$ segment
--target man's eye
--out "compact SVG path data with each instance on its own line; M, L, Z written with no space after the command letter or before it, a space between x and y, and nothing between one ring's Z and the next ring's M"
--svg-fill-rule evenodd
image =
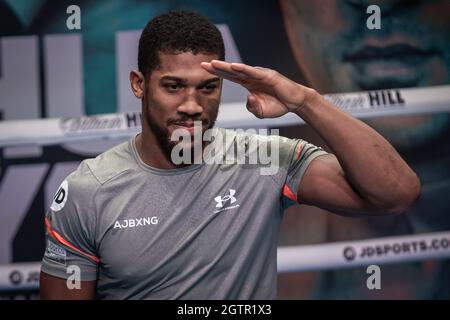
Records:
M175 92L181 89L183 87L179 84L173 83L171 84L165 84L164 86L167 90L171 92Z
M210 92L214 91L217 87L217 85L209 84L211 85L204 85L206 86L202 87L202 90L206 92Z

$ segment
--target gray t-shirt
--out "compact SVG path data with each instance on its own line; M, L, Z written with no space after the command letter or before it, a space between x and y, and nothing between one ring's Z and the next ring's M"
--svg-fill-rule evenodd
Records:
M78 169L69 175L61 185L46 216L47 244L42 263L42 272L65 279L76 273L69 266L79 268L82 281L97 280L97 297L103 299L276 299L278 232L284 209L295 203L298 185L309 163L325 151L304 141L275 136L265 137L216 128L226 139L222 154L209 153L210 159L227 155L243 146L248 158L257 150L248 146L276 141L279 147L279 168L275 174L262 175L260 169L265 165L231 162L194 164L180 169L162 170L148 166L140 158L136 150L134 138L107 151L95 158L82 161Z

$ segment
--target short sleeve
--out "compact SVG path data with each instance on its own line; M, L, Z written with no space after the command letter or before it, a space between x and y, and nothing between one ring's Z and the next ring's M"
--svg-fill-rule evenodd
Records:
M283 210L296 203L301 203L301 199L297 199L297 192L299 184L311 162L316 158L327 153L322 148L303 140L299 139L281 139L280 146L280 163L285 164L285 172L284 183L282 187L282 202Z
M96 215L93 200L98 187L98 183L86 165L82 163L78 169L64 180L56 192L51 205L45 216L46 238L46 246L44 255L42 260L41 271L56 277L66 279L73 273L74 266L79 268L81 281L92 281L97 279L97 271L100 260L96 252L95 243L95 227Z

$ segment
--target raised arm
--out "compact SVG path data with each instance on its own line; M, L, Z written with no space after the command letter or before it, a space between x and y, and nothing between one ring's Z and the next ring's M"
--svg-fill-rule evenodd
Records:
M314 90L296 83L273 70L236 63L213 60L209 63L202 63L203 67L210 72L242 85L249 90L247 109L259 118L274 118L292 111L314 128L332 150L333 154L321 156L312 161L298 187L298 198L300 202L317 206L343 215L367 214L372 215L398 213L406 211L420 195L420 181L416 175L395 150L380 134L359 120L342 111L330 103Z

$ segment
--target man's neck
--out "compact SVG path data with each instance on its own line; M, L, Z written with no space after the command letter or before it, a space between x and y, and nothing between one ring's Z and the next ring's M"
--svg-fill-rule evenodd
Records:
M135 138L136 149L139 156L144 163L152 167L159 169L163 169L168 170L177 168L166 156L164 152L159 145L159 144L154 135L142 132Z
M159 169L168 170L186 167L193 164L184 164L178 165L174 164L161 148L155 136L151 132L147 135L144 131L137 135L135 140L135 144L137 152L141 160L146 164L152 167ZM200 155L195 159L193 163L198 163L202 161L202 157L203 151L207 143L204 143Z

